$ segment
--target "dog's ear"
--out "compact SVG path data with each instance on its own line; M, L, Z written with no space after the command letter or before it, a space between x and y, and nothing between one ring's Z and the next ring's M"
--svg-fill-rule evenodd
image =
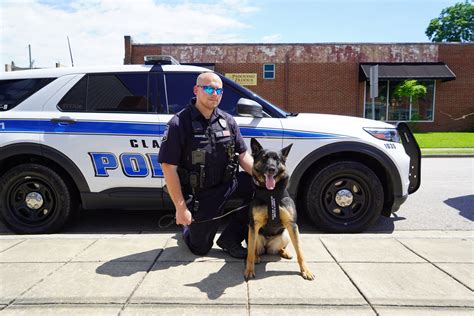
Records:
M260 152L263 149L259 142L254 138L251 138L251 145L252 155L254 156Z
M286 161L288 155L293 144L291 142L291 144L281 150L281 153L284 160Z

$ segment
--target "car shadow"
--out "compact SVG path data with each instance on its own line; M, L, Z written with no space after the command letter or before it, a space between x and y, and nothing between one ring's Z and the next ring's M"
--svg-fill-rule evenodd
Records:
M444 201L443 202L449 206L458 210L460 215L462 216L470 221L474 221L474 193L473 195L469 195L461 196L453 198L450 198Z
M174 246L159 250L159 253L152 266L146 267L142 265L128 265L125 267L116 263L125 262L132 262L137 261L151 253L156 253L156 249L145 252L132 254L105 262L96 269L96 274L107 275L113 277L126 277L141 272L150 272L162 270L167 270L174 267L190 265L194 263L199 264L197 255L193 261L179 261L179 258L187 258L191 254L180 236L175 236L171 238L177 239L177 246ZM197 282L183 284L183 286L190 287L194 287L205 293L208 299L213 300L219 299L228 289L239 285L245 282L243 274L245 267L245 260L239 261L231 259L228 255L221 251L211 251L207 256L210 260L215 259L223 259L224 263L218 271L211 272L201 280ZM256 265L257 276L256 279L260 279L282 275L293 275L298 276L299 273L295 271L266 271L266 265L270 262L277 262L282 259L278 256L265 256L265 261ZM168 260L158 261L159 257L163 255L165 250L172 252L177 253L175 261Z
M400 221L406 220L406 218L400 216L393 212L390 217L380 216L377 221L374 225L363 232L364 233L374 233L389 234L394 232L395 228L395 222ZM298 215L298 221L297 221L299 228L300 233L307 233L311 234L318 233L324 233L316 228L309 218L305 212L299 212Z
M390 217L380 216L376 223L371 227L364 232L369 233L393 233L395 230L395 222L400 221L406 220L406 218L401 216L399 216L395 213L392 213Z

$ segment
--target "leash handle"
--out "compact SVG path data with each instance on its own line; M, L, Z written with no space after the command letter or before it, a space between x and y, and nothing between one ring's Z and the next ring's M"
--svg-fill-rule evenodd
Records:
M199 221L193 221L192 224L196 224L208 222L220 219L231 214L244 208L248 206L250 204L245 204L226 213L220 216L214 217L210 219Z
M167 214L162 216L159 220L158 224L159 228L167 228L175 224L176 218L173 214ZM194 224L198 224L212 221L217 220L223 218L248 206L250 204L245 204L226 213L220 216L214 217L210 219L199 221L194 221L194 218L192 221L191 225ZM170 222L166 224L162 224L164 220L170 220Z

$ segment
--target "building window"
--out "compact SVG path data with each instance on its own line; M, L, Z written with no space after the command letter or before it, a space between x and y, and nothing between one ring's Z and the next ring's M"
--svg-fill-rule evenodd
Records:
M263 67L263 78L266 79L275 79L275 64L264 64Z
M416 83L426 87L426 94L419 96L407 97L401 96L397 96L395 92L398 85L404 82L400 80L391 80L389 81L379 81L379 87L378 96L373 103L370 97L370 92L369 83L366 82L365 104L364 117L366 118L384 121L423 121L432 122L434 119L433 115L434 111L435 80L419 81Z

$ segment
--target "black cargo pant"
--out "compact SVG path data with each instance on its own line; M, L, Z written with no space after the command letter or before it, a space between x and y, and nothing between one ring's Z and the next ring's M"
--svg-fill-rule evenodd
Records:
M244 172L239 172L234 180L229 182L204 191L197 194L197 198L199 205L197 212L192 212L194 221L197 222L210 219L223 214L225 204L229 199L238 198L248 205L252 199L254 190L251 176ZM215 220L202 223L194 223L184 228L183 233L184 241L192 252L197 255L205 255L210 251L221 220ZM219 238L227 244L240 243L246 238L248 233L249 211L249 206L248 206L230 215L229 223Z

